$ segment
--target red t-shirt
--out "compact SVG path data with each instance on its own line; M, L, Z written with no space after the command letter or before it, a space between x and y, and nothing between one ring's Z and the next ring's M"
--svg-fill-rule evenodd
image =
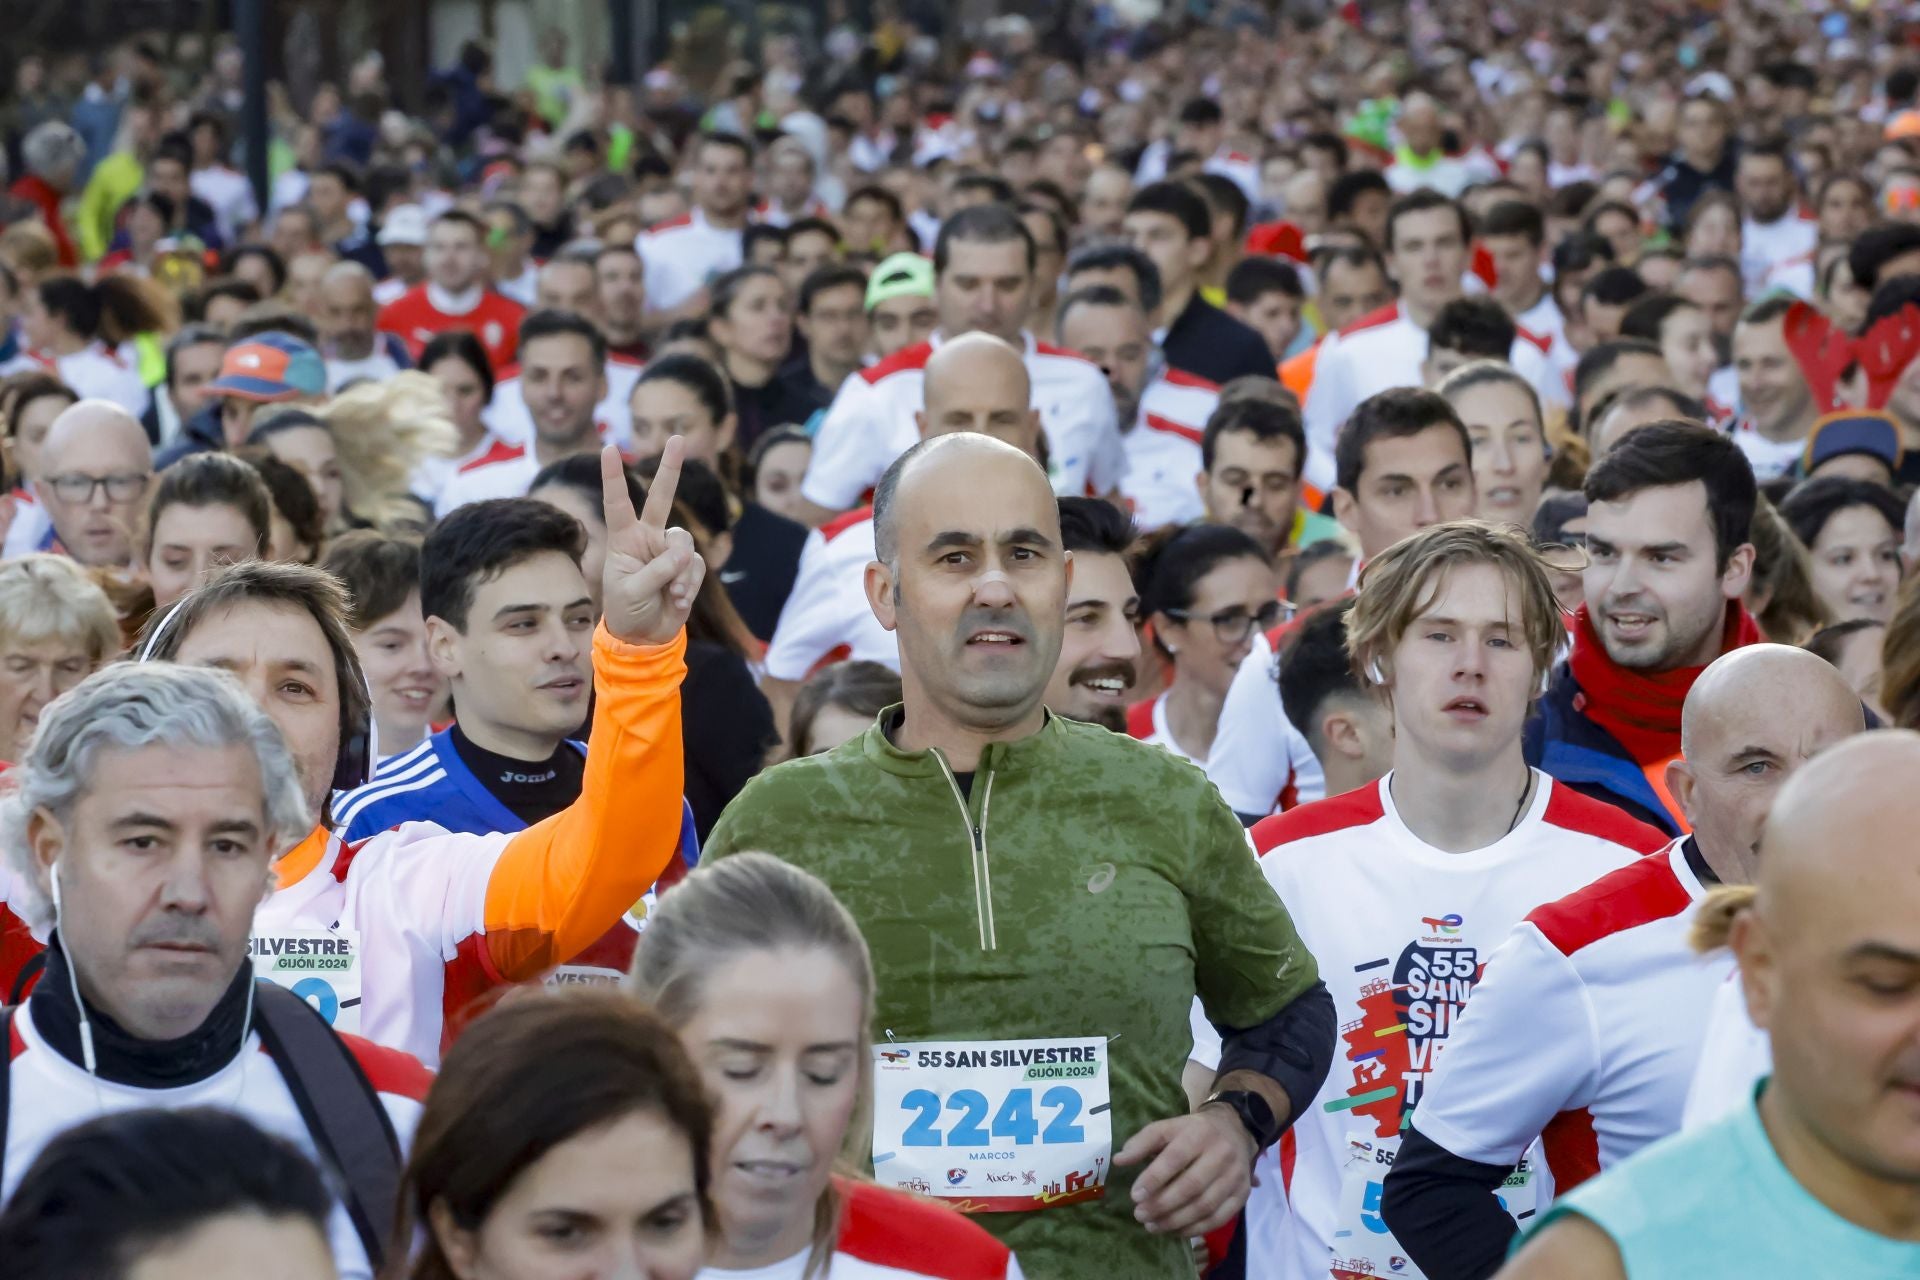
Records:
M516 357L518 329L526 308L492 290L484 291L478 304L470 311L456 316L439 310L430 300L426 283L409 290L379 311L378 329L399 337L417 362L425 345L441 332L468 330L481 342L495 371L510 365Z

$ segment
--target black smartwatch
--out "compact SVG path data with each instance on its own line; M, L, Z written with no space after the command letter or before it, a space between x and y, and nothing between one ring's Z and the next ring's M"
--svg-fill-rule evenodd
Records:
M1268 1102L1259 1093L1245 1090L1226 1090L1212 1094L1203 1105L1218 1103L1231 1109L1255 1141L1257 1151L1264 1151L1276 1143L1281 1135L1281 1128Z

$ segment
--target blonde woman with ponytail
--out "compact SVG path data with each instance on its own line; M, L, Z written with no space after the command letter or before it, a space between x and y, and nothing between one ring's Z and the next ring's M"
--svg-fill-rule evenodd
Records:
M944 1206L873 1185L835 1167L852 1162L863 1147L870 1121L874 979L866 945L851 917L821 881L766 854L744 853L701 867L664 895L648 917L629 976L629 989L678 1031L715 1104L711 1188L719 1226L712 1262L698 1280L1018 1280L1021 1270L1009 1250L972 1222Z

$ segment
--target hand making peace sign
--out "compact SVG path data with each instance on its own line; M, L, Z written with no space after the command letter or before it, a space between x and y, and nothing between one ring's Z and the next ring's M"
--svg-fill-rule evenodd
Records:
M636 515L626 483L618 450L609 446L602 451L603 506L608 534L603 579L603 619L609 631L616 637L633 644L656 645L668 643L685 624L706 569L687 530L667 527L680 475L684 444L678 437L668 439L656 476L648 489L643 511Z

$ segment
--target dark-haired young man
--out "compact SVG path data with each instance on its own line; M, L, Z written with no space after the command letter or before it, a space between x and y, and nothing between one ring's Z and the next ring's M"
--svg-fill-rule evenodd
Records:
M810 404L815 414L804 425L810 425L827 409L842 384L860 369L870 329L864 306L868 282L863 271L844 264L830 263L815 270L801 282L797 296L796 329L805 342L805 352L783 368L776 377L789 388L790 400Z
M1428 332L1442 307L1461 296L1468 251L1468 223L1464 208L1432 191L1418 191L1394 200L1386 226L1387 259L1400 288L1398 300L1323 340L1304 414L1309 444L1307 479L1322 490L1335 482L1335 439L1359 403L1382 391L1422 385L1422 366L1429 354ZM1513 340L1507 359L1547 405L1563 405L1567 400L1564 380L1556 376L1547 358L1544 338L1520 332Z
M1269 257L1248 257L1237 263L1227 275L1225 284L1226 308L1229 315L1252 328L1264 339L1276 368L1300 335L1305 294L1298 269L1289 263Z
M1624 436L1586 476L1588 566L1583 572L1585 604L1575 615L1573 645L1527 729L1527 759L1577 790L1611 803L1672 835L1684 832L1684 819L1666 784L1667 765L1680 753L1681 706L1696 676L1723 652L1759 641L1759 629L1741 602L1751 576L1754 551L1748 536L1757 495L1752 469L1736 444L1708 427L1673 420L1641 427Z
M441 491L435 513L442 517L465 503L524 495L541 467L570 455L595 451L601 444L596 410L608 392L605 339L593 325L573 312L541 311L528 316L519 333L522 361L516 381L524 413L531 421L530 439L518 444L502 440L495 448L461 467Z
M859 505L890 463L919 439L914 417L921 408L927 363L945 341L978 330L1001 339L1022 352L1031 385L1031 401L1046 432L1048 464L1057 492L1107 494L1116 488L1124 465L1113 401L1099 368L1081 356L1039 340L1026 328L1032 305L1036 251L1031 232L1010 207L990 203L964 209L943 223L934 251L935 299L941 323L930 339L906 348L847 379L821 421L801 495L816 527Z
M417 360L426 343L442 332L466 328L479 339L495 369L502 369L514 360L519 326L526 309L487 286L486 229L477 217L456 208L440 215L429 228L425 253L427 279L380 310L377 323L380 331L396 335L407 347L410 358Z
M1392 717L1385 704L1357 679L1346 645L1346 618L1354 602L1350 597L1330 602L1304 619L1280 656L1278 682L1282 701L1323 768L1326 796L1340 796L1374 781L1390 769L1392 756Z
M691 181L693 207L689 212L640 234L635 246L645 265L650 325L658 331L678 319L704 314L707 304L707 283L743 263L743 233L750 206L753 158L752 145L736 134L710 133L695 142Z
M1509 314L1493 299L1485 297L1460 297L1441 307L1428 333L1429 351L1422 366L1423 386L1433 389L1450 373L1468 363L1478 360L1506 361L1519 328Z
M1275 362L1260 334L1206 301L1200 294L1200 275L1213 250L1212 216L1206 200L1191 186L1178 182L1157 182L1134 194L1122 223L1127 240L1152 260L1160 276L1161 300L1156 316L1156 337L1170 364L1219 384L1246 374L1270 376Z
M1490 294L1513 318L1518 326L1546 338L1556 346L1565 346L1564 328L1565 320L1542 271L1545 240L1545 220L1537 206L1522 200L1506 200L1492 206L1478 228L1478 241L1486 250L1495 268Z
M591 653L596 611L580 565L586 534L574 517L541 501L516 497L470 504L452 513L433 530L422 549L421 603L432 661L451 686L456 723L381 765L366 785L338 799L337 823L349 845L408 822L431 822L449 831L479 834L520 831L565 809L581 795L587 747L575 739L588 715L592 686ZM596 946L559 973L615 980L624 970L623 958ZM633 931L622 923L612 935L616 953L623 936L629 950ZM682 859L691 865L691 823L683 831Z
M1305 454L1305 438L1297 411L1269 400L1250 398L1223 403L1207 418L1200 443L1200 469L1195 479L1207 521L1234 526L1255 539L1272 556L1339 536L1339 526L1332 518L1313 511L1300 502L1300 474Z
M1133 521L1114 505L1098 498L1066 497L1059 499L1062 545L1075 559L1066 605L1066 622L1059 659L1042 701L1056 714L1101 725L1118 734L1127 732L1128 703L1138 678L1141 616L1139 600L1127 557L1137 534Z

